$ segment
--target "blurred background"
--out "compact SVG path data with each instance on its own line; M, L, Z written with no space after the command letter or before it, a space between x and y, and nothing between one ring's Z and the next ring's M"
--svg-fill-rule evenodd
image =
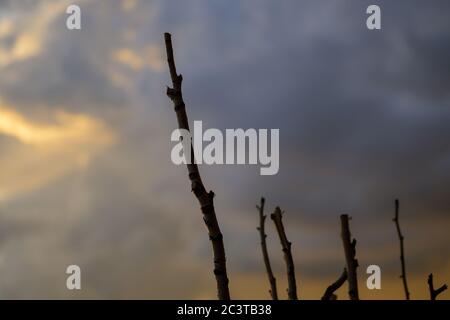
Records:
M433 271L436 286L450 282L450 59L450 3L446 1L338 1L202 0L180 1L107 0L63 1L1 0L0 13L0 299L33 298L196 299L216 297L211 248L196 199L191 193L185 167L172 165L170 134L177 124L172 105L164 93L170 80L165 60L163 32L172 32L177 67L184 77L184 94L190 121L202 119L204 128L280 128L280 172L274 176L259 176L259 166L225 165L200 167L205 185L216 193L216 212L224 233L232 298L270 298L256 226L259 222L256 207L261 196L266 197L266 214L270 214L277 204L285 211L284 222L296 265L298 290L300 299L319 299L327 286L339 276L345 263L340 237L339 214L351 215L351 232L358 241L357 250L361 299L404 299L400 273L399 245L394 223L394 198L400 198L400 218L405 240L407 274L412 299L428 299L427 276ZM267 218L268 245L280 297L285 298L287 284L281 247L272 221ZM66 266L77 263L82 268L82 291L66 290ZM366 27L366 7L371 4L381 5L382 30L370 32ZM382 270L382 290L365 290L367 265L378 264ZM65 9L72 3L81 6L81 30L67 30ZM337 292L339 299L347 299L346 285ZM450 299L449 290L439 298Z

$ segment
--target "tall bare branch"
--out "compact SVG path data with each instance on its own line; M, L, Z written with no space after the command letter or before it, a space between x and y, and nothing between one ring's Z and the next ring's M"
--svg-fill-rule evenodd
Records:
M271 218L274 222L279 236L286 265L287 269L288 283L288 298L291 300L297 300L297 293L294 264L291 251L291 242L288 241L284 228L282 221L282 213L280 208L276 206L275 212L271 214Z
M348 215L344 214L341 217L341 233L345 254L347 267L348 279L349 291L348 289L349 296L351 300L359 300L358 286L357 281L357 272L358 262L355 257L356 255L356 239L351 240L351 235L349 227L349 219Z
M400 278L402 279L405 293L406 300L410 300L410 293L408 289L406 274L405 260L404 255L404 236L403 236L400 228L399 219L399 200L395 198L395 216L393 220L395 222L398 235L400 244L400 252L401 270L402 274L401 272Z
M340 288L346 281L348 277L347 274L347 270L344 268L343 272L339 278L332 284L327 288L321 300L334 300L336 299L336 295L334 295L334 292Z
M273 300L278 300L277 289L276 284L276 280L273 274L269 258L266 242L267 235L265 233L265 223L266 215L264 215L264 211L265 199L261 198L260 206L255 206L259 212L259 217L260 225L256 228L259 232L261 241L261 245L264 263L266 268L271 289L270 288L269 292Z
M216 216L213 202L214 194L212 191L207 192L204 186L200 175L199 170L194 158L194 154L191 147L192 161L187 167L192 190L200 204L203 218L207 228L212 245L214 258L214 274L217 282L218 298L222 300L229 300L230 298L226 265L226 260L222 234ZM170 33L165 33L165 42L168 64L173 87L167 89L167 95L172 100L176 114L179 129L189 130L189 124L184 101L182 94L182 75L177 74L173 52L171 37Z
M438 288L439 289L434 289L433 279L433 275L431 272L428 277L428 283L430 295L430 299L432 300L436 300L437 296L443 292L448 289L447 285L445 284Z

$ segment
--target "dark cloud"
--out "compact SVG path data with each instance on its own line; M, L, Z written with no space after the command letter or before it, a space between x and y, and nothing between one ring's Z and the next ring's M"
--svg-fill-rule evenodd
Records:
M45 229L48 233L32 231L36 241L20 240L14 248L23 250L18 261L29 264L22 271L34 268L46 279L45 295L36 281L32 281L32 290L22 291L25 281L11 277L3 292L5 297L65 296L63 273L57 281L51 279L51 272L61 272L67 263L79 262L87 272L87 289L79 296L118 298L196 297L209 294L214 280L203 273L210 271L210 249L197 204L190 193L185 169L171 165L169 134L176 124L172 107L164 92L169 80L168 73L151 70L132 72L111 64L110 52L123 46L135 48L149 44L162 45L162 32L172 31L178 69L184 76L184 92L190 120L204 120L204 127L229 128L280 128L280 173L272 177L260 176L257 167L201 167L206 186L216 192L217 213L223 227L232 279L243 272L261 272L261 263L256 228L257 216L254 206L261 195L266 196L268 214L276 204L286 210L285 220L301 278L335 277L343 265L338 226L339 213L348 213L353 216L352 229L359 242L360 261L382 265L389 274L398 274L397 238L391 222L394 198L400 197L408 242L408 255L412 275L419 276L448 263L448 237L443 229L449 224L450 203L446 192L450 179L449 45L448 1L421 2L417 1L377 1L382 7L382 31L368 31L365 27L365 10L370 1L285 1L281 4L270 1L253 1L240 3L195 1L156 1L138 3L136 10L125 14L117 1L110 6L99 2L85 5L86 28L78 34L66 33L61 17L50 26L46 50L32 59L7 67L0 83L1 97L26 114L33 114L36 103L50 109L62 106L73 112L88 113L112 124L120 138L116 145L92 161L88 169L65 176L4 206L5 215L20 214L27 222L20 235L36 228ZM268 218L270 248L276 270L283 270L281 253L275 233ZM126 76L131 88L115 86L110 78L112 70ZM133 41L124 40L121 33L129 28L135 33ZM8 264L1 274L16 275L14 268ZM46 257L37 257L31 252L46 253ZM15 254L11 249L3 255L10 257ZM52 261L48 271L43 260ZM10 232L4 239L19 237ZM11 143L0 137L0 145ZM444 254L436 259L436 250Z

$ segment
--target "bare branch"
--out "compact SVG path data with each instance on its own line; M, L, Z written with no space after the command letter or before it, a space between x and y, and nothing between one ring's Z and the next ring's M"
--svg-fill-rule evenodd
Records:
M276 280L273 274L272 269L270 263L268 252L266 244L266 239L267 235L265 233L265 223L266 215L264 215L264 211L265 199L261 197L261 202L260 206L256 206L259 212L260 224L257 229L259 232L261 241L261 245L264 262L268 276L269 281L271 288L269 291L273 300L278 300L277 289L276 284Z
M214 258L214 274L217 282L218 298L222 300L228 300L230 299L226 266L226 260L222 234L216 216L213 201L214 195L213 191L207 192L204 186L196 163L194 159L194 154L191 149L192 161L187 167L192 190L200 204L203 218L207 228L212 245ZM172 100L176 114L179 129L184 129L189 130L189 126L187 114L185 108L185 104L183 100L181 86L183 80L182 76L177 74L174 58L171 37L170 33L164 33L167 58L173 88L167 88L167 95Z
M286 263L288 280L288 298L291 300L297 300L297 292L295 274L294 264L291 251L291 244L287 239L282 221L282 213L280 208L276 206L275 212L271 214L271 218L274 222L279 236L282 248L284 254L284 258Z
M436 300L437 296L443 292L448 289L447 285L445 284L435 290L434 288L433 279L433 274L431 273L428 277L428 283L430 295L430 299L432 300Z
M401 232L399 221L399 200L395 198L395 216L393 220L395 222L398 235L400 244L400 252L401 270L402 274L400 276L401 280L402 278L405 294L406 300L410 300L410 294L408 288L406 274L405 262L404 253L404 237Z
M359 300L358 286L357 281L357 272L358 262L355 258L356 254L356 239L351 240L351 235L349 227L349 219L348 215L344 214L341 217L341 233L345 254L347 266L348 278L349 291L348 292L351 300Z
M333 293L337 290L344 284L348 277L347 274L347 270L344 268L343 272L339 278L332 284L327 288L321 300L336 300L337 296Z

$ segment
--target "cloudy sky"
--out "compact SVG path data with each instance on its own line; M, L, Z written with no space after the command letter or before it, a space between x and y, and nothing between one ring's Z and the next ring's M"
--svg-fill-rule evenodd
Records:
M85 0L76 1L0 0L0 298L140 298L216 298L210 245L196 199L192 196L185 168L175 166L170 160L172 130L176 127L176 116L164 91L170 80L165 60L163 32L172 32L178 70L184 75L184 94L190 120L202 120L204 128L280 128L280 172L274 176L260 176L258 166L201 166L205 186L216 193L216 211L223 231L227 253L231 295L235 298L270 298L256 228L259 217L254 205L265 195L268 214L278 204L285 212L284 221L293 249L300 299L319 299L325 288L339 276L345 262L339 234L339 214L350 214L352 234L356 237L362 299L402 299L398 241L393 219L394 199L400 198L402 227L405 239L408 278L412 299L428 298L426 278L433 271L436 284L450 281L450 59L450 2L443 0L426 1L296 0L193 1ZM271 220L267 219L269 250L282 298L287 285L281 248ZM382 7L382 31L368 31L365 25L367 5L376 3ZM382 268L382 290L365 290L365 268L374 263ZM82 268L82 291L67 291L65 268L74 263ZM82 30L72 31L66 29L67 5L77 3L82 9ZM346 287L337 294L346 299ZM449 291L439 297L449 299Z

